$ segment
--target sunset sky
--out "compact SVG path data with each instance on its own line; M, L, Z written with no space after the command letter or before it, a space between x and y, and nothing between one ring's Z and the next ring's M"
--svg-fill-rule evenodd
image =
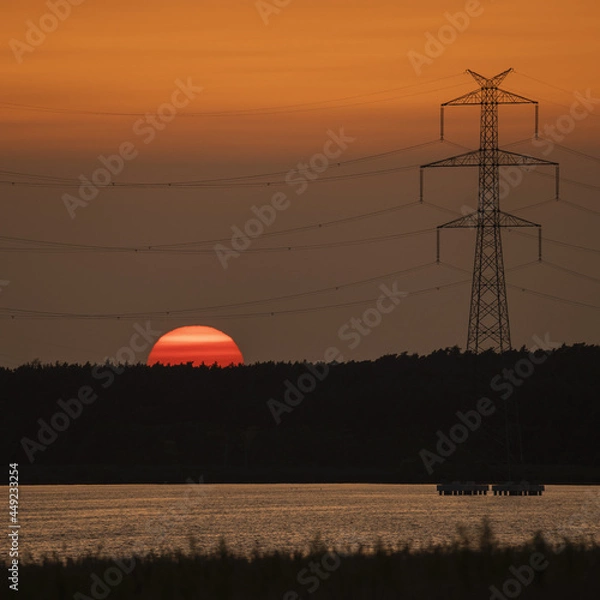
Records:
M585 113L559 143L571 149L532 143L533 108L501 107L499 141L509 149L561 162L561 201L524 208L554 198L553 182L543 169L531 174L503 200L502 208L543 225L546 263L510 270L537 258L536 240L505 231L504 246L513 346L531 345L535 335L566 343L600 341L598 310L600 291L598 281L598 161L572 150L599 158L600 108L600 8L596 1L436 0L414 4L391 0L293 0L275 12L252 0L82 1L4 0L0 34L5 50L0 54L1 188L4 213L0 229L0 365L13 366L32 360L100 361L127 345L136 322L164 332L181 326L200 325L224 329L243 350L245 361L323 359L326 349L337 346L344 360L374 358L385 353L427 352L440 347L465 345L474 237L471 231L443 231L442 260L468 272L435 263L435 232L353 245L344 242L431 229L477 205L476 170L438 170L426 173L425 199L447 210L418 205L361 219L350 218L418 201L419 171L415 168L352 178L355 174L428 163L478 146L479 107L448 109L445 143L438 143L439 105L478 87L465 69L491 76L514 67L501 87L540 101L540 129L564 123L578 97L589 97ZM63 195L77 197L79 176L88 178L124 146L131 157L110 182L164 183L228 178L217 187L113 187L69 212ZM251 208L271 204L278 190L288 198L264 233L307 229L256 238L247 251L222 263L214 249L217 239L231 247L232 226L241 228L256 215ZM399 304L353 346L339 331L377 302L383 284L405 292ZM326 169L299 194L300 186L282 183L287 173L326 147L339 152ZM181 106L157 127L149 126L148 117L175 100ZM427 143L419 148L340 166L336 163ZM415 70L416 53L429 58ZM233 178L268 173L258 180ZM349 220L319 228L311 226L345 219ZM53 3L62 18L49 16ZM169 251L142 252L158 245ZM41 241L73 246L40 246ZM341 135L352 141L335 146Z

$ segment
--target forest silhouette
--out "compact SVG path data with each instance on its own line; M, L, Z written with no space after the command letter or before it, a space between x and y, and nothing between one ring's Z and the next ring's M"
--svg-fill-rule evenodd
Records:
M184 482L189 478L211 482L425 482L460 480L488 482L524 479L546 483L600 483L600 450L597 443L600 427L599 382L600 347L578 344L532 354L524 348L500 354L488 352L477 355L451 347L423 356L413 354L387 355L373 361L321 364L270 362L225 368L181 366L39 364L35 362L12 369L0 368L0 387L4 416L1 436L4 455L20 463L22 483L69 483ZM483 397L493 409L478 422L472 412ZM456 443L438 444L453 431L455 440L467 431L467 438ZM438 456L427 470L422 451ZM471 427L451 428L465 422L457 413L471 417Z

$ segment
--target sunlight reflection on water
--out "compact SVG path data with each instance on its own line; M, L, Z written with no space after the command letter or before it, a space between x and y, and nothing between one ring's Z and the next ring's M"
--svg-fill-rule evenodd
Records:
M593 537L600 542L600 488L591 486L547 486L543 497L437 496L434 485L309 484L248 485L195 484L191 485L146 485L20 486L21 549L37 558L55 552L60 558L102 553L111 556L125 555L132 552L175 550L189 551L192 538L198 549L213 550L223 536L232 552L249 555L254 549L305 550L318 532L325 543L341 548L372 547L378 538L393 545L409 543L416 547L449 542L455 537L459 524L476 534L483 518L488 517L498 541L504 544L515 544L529 539L537 531L541 531L551 540L560 541L562 535L572 538Z

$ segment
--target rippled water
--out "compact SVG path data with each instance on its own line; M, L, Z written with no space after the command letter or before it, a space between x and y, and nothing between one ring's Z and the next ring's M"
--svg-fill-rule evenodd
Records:
M21 549L36 558L55 552L61 557L100 552L112 556L136 552L170 550L213 549L222 536L233 551L247 554L256 549L305 549L318 532L325 542L341 547L373 546L377 538L387 543L420 546L447 542L455 536L458 524L474 531L487 516L500 543L514 544L530 538L539 529L550 539L559 541L561 536L594 538L600 542L600 486L548 486L543 497L496 497L492 495L467 497L439 497L432 485L311 484L245 485L176 485L20 486Z

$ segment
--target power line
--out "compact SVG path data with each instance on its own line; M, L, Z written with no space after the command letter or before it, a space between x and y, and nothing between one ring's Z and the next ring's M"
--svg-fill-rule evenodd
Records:
M35 244L42 247L0 247L0 253L33 253L46 254L79 253L100 253L169 254L178 255L211 254L215 252L214 248L198 248L194 246L212 245L231 242L230 238L222 238L170 244L159 244L132 246L116 246L77 244L4 236L0 236L0 240L12 243ZM313 244L289 244L281 246L268 246L248 248L243 253L262 253L325 249L377 243L432 233L438 228L425 228L425 229L350 240L326 242ZM456 211L428 202L415 201L403 205L328 222L272 232L267 232L260 237L286 235L334 226L341 224L383 215L422 204L455 215ZM570 244L557 240L543 238L548 242L593 252L600 252L595 249ZM556 201L548 200L523 207L517 210L523 210Z
M507 287L517 290L524 293L541 297L570 305L596 310L600 310L600 306L590 304L557 296L514 284L507 283ZM544 261L532 261L506 270L509 271L515 271L534 264L542 264ZM466 269L465 269L443 262L441 264L452 269L466 273L471 273ZM587 277L579 273L572 272L580 276Z
M187 249L146 247L119 247L85 246L85 245L62 247L59 242L56 245L48 248L26 248L0 247L0 252L35 253L45 254L82 252L87 253L127 253L148 254L157 253L181 255L206 254L215 254L215 248L191 248ZM312 244L291 244L283 246L251 247L242 252L246 253L288 252L293 251L323 249L378 243L436 232L435 227L421 230L350 240Z
M460 215L462 214L454 210L439 205L423 199L422 203L424 206L428 206L442 212L456 216L456 215Z
M554 198L542 201L535 203L519 208L513 210L513 212L517 212L549 204L555 204L566 205L575 209L579 210L593 214L600 214L600 212L590 208L583 206L579 204L565 199L561 197L562 198Z
M207 245L214 245L220 243L227 243L231 242L231 237L166 244L148 244L136 246L115 246L79 244L14 237L0 236L0 240L14 243L35 244L49 246L48 251L57 248L57 252L72 250L86 250L102 252L142 252L146 251L175 250L179 248ZM414 201L409 203L357 215L329 221L270 232L266 232L261 235L261 239L269 237L294 234L319 229L324 229L330 227L385 215L418 205L420 201ZM45 249L37 249L0 247L0 252L13 251L33 252Z
M600 186L597 185L579 181L574 179L566 178L561 176L560 181L574 185L580 186L588 189L599 190ZM560 144L555 143L556 146L573 153L594 161L600 161L600 158L568 147ZM548 178L550 177L554 179L555 175L544 172L534 168L527 171ZM502 147L506 148L532 141L528 137L517 141L506 144ZM456 146L468 151L473 151L468 147L460 144L452 143Z
M596 254L600 254L600 249L596 249L585 246L568 243L563 241L545 237L543 237L543 244L551 244L564 247L570 248L576 250L588 252ZM537 236L535 235L525 233L521 231L517 231L513 229L508 229L512 234L537 240Z
M179 189L259 187L264 187L290 185L285 179L275 179L263 180L267 177L274 177L288 174L290 170L285 171L199 180L151 182L147 181L131 182L113 182L108 185L96 185L101 189L129 188L152 189L166 188ZM0 185L39 188L78 188L82 185L81 181L67 178L60 178L37 174L20 173L8 171L0 171L0 175L14 175L41 179L38 181L0 180ZM312 180L311 184L350 180L390 174L417 169L422 165L415 164L368 171L323 177ZM440 143L446 143L462 149L469 149L465 146L448 141L434 140L424 143L335 163L333 166L340 168L351 164L373 160L416 149ZM568 178L561 177L562 182L594 190L599 190L600 186ZM530 170L534 174L544 177L556 177L552 175L538 170Z
M259 176L250 176L246 178L226 178L211 180L203 180L192 182L113 182L107 185L101 185L93 184L100 189L129 189L133 188L144 189L198 189L202 188L209 189L228 188L272 187L287 186L291 185L284 179L275 179L263 181L251 181ZM346 174L321 177L311 180L311 184L350 180L390 174L417 169L419 164ZM47 181L6 181L0 181L0 185L5 185L13 187L48 188L73 188L77 189L82 185L82 181L69 180L62 183Z
M280 171L265 173L197 180L150 182L146 181L134 182L114 182L105 186L97 185L101 189L138 187L144 188L163 187L180 187L184 188L207 187L248 187L265 186L287 184L286 180L264 179L288 175L294 168ZM38 179L39 181L0 180L0 184L14 186L45 187L81 187L81 181L68 178L61 178L44 175L0 170L0 175L4 175ZM439 140L433 140L428 142L412 145L406 147L332 163L332 167L339 168L358 163L385 158L401 153L444 143ZM383 174L413 169L419 165L407 165L382 170L319 178L311 181L335 180ZM453 145L453 142L445 142Z
M120 313L92 314L79 315L72 313L52 313L41 311L25 311L23 312L37 314L62 314L77 317L89 317L94 316L98 318L141 318L155 316L171 315L176 316L191 313L197 313L209 310L219 310L244 307L254 305L265 304L336 291L347 288L361 285L396 275L419 271L427 268L431 266L436 266L436 263L429 263L390 272L377 276L310 291L234 303L225 304L211 305L186 309L180 309L164 311L153 311L137 313ZM20 312L21 309L4 309L0 308L0 312L3 311Z
M372 92L330 99L289 105L220 111L188 112L181 112L176 116L191 117L216 117L239 116L254 116L328 109L343 108L393 100L402 98L431 93L465 85L461 83L430 90L386 98L327 107L317 106L321 104L329 104L406 90L462 76L462 74L456 74L424 82ZM140 117L147 116L145 112L92 111L81 109L71 109L14 103L10 102L0 102L0 106L10 110L20 109L33 111L59 114L122 117Z
M532 260L506 269L505 268L506 272L514 272L536 264L539 264L539 260ZM440 265L456 271L469 274L473 272L469 270L443 261L438 261Z
M568 273L568 274L597 283L600 283L600 278L598 278L588 275L579 272L557 264L551 262L545 259L542 259L542 264L543 264L557 270Z
M283 314L293 314L365 304L377 301L378 297L342 303L330 304L296 309L278 310L270 310L253 313L216 314L208 315L204 314L205 310L237 308L245 306L260 304L266 304L277 301L287 300L334 291L345 288L361 285L396 275L419 271L432 266L437 266L436 262L396 271L379 276L327 288L283 296L225 305L217 305L192 309L185 309L139 313L76 313L26 310L13 308L0 308L0 318L54 319L113 320L144 319L154 318L169 319L175 319L196 314L201 314L202 318L218 319L245 318L260 316L271 316ZM407 294L413 296L449 288L466 283L466 280L420 289Z
M560 297L550 294L541 292L520 286L512 284L508 284L508 287L519 291L523 293L532 295L540 297L569 305L586 308L594 310L600 310L600 306L589 304L582 302L568 299Z
M569 147L559 143L552 141L553 145L565 151L573 154L580 157L588 159L595 162L600 162L600 157L595 156Z
M600 254L600 249L591 248L586 246L573 244L551 238L543 237L542 239L544 243L552 244L573 249L598 254ZM462 214L455 211L428 201L423 201L423 204L430 206L436 209L457 216ZM566 201L552 199L536 203L522 207L512 212L516 212L539 206L550 203L563 202ZM513 229L509 227L507 230L514 235L518 235L532 239L538 239L537 235L528 234L524 232Z
M516 74L536 82L564 93L572 97L573 97L574 91L572 90L570 91L550 83L546 82L542 80L523 73L515 70L515 74ZM551 100L544 99L544 101L560 106L565 109L570 110L571 107ZM589 111L589 116L596 117L600 116Z
M514 70L514 74L521 76L541 84L552 88L567 94L568 95L572 95L573 91L569 91L554 84L546 82L540 79L526 74L520 71Z
M569 114L572 108L572 107L550 99L538 96L538 97L546 103L554 105L564 109L568 112ZM599 115L595 114L592 112L588 112L587 115L593 117L597 118ZM571 93L571 96L573 96L573 93Z
M47 248L28 248L0 247L0 253L6 252L50 254L67 253L119 253L154 254L191 255L214 254L215 248L193 248L181 249L169 246L125 247L97 246L64 244L57 242L38 242L52 245ZM312 244L289 244L281 246L272 246L254 247L246 249L244 253L253 254L318 250L379 243L400 239L419 236L436 232L438 228L427 228L425 229L350 240L327 242ZM583 251L600 254L600 250L549 238L543 238L544 242ZM537 236L527 234L508 227L509 232L536 240ZM15 241L26 241L21 238L10 238L0 235L0 240ZM441 210L444 208L430 203L425 203ZM414 202L404 207L416 205L420 202ZM219 241L229 243L230 239L224 239ZM26 240L32 243L36 240ZM206 242L195 242L197 244ZM285 232L275 232L280 234ZM195 243L190 241L190 245Z
M0 318L100 320L118 320L159 318L164 319L176 319L211 310L222 310L284 301L347 289L398 275L417 272L438 264L459 272L470 273L468 270L445 262L437 263L433 262L395 271L369 278L305 292L223 305L215 305L186 309L130 313L75 313L27 310L11 308L0 308ZM201 314L202 318L220 319L247 318L303 313L365 304L375 301L376 297L356 301L285 310L269 310L251 313L213 314L209 315ZM508 287L527 293L571 305L598 310L598 306L556 296L514 284L508 284ZM407 293L409 297L452 288L469 282L469 279L456 282L434 286ZM579 273L544 260L547 265L596 282L600 280ZM509 273L540 263L539 261L530 261L507 269Z
M378 276L311 291L264 299L190 309L141 313L76 313L26 310L13 308L0 309L0 318L61 319L134 319L154 317L172 319L212 310L225 310L288 300L331 292L365 284L391 276L420 271L437 263L429 263ZM228 241L229 239L164 244L144 247L74 244L17 238L0 237L0 239L17 244L39 244L40 248L0 248L0 252L158 252L184 254L212 253L213 249L203 249L196 246ZM275 178L289 174L288 170L269 173L188 181L162 182L116 182L107 187L139 187L146 188L169 187L177 188L274 186L288 183ZM320 249L366 244L431 233L437 228L346 241L250 248L245 252L272 252ZM225 319L244 318L294 314L365 304L376 299L365 299L356 301L295 309L227 314L203 315L203 318ZM0 171L0 175L25 178L25 181L0 181L4 185L22 185L34 187L79 187L81 182L70 179L46 175L5 171ZM300 110L320 110L314 102L281 107L200 113L182 113L182 116L221 116L241 114L272 114L276 112L294 112ZM412 203L324 223L265 233L263 237L293 233L340 224L390 213L419 203ZM399 153L426 147L441 142L433 141L335 163L339 167L390 157ZM399 172L416 168L421 165L408 165L363 172L319 178L318 182L345 180ZM509 284L512 289L575 306L596 309L600 307ZM74 111L21 105L20 108L71 114L88 114L102 116L142 116L138 113L120 113L85 111ZM413 291L412 296L448 289L469 282L459 281ZM319 102L323 104L338 102L406 89L416 85ZM594 282L600 282L597 278L542 260L547 266ZM544 239L548 243L600 254L599 250L550 239ZM560 148L591 160L598 161L597 157L557 144ZM600 186L563 178L564 182L600 190ZM563 199L568 206L595 214L599 212ZM532 261L507 270L515 271L540 262ZM549 203L549 199L518 209L523 210ZM426 201L424 204L440 210L457 213ZM386 101L391 99L376 99L361 104ZM470 271L442 263L446 266L466 272ZM448 141L453 146L468 148ZM514 231L517 235L533 236ZM3 103L13 108L20 106ZM438 90L407 95L417 95Z
M534 260L506 269L507 272L514 272L535 265L545 265L581 278L592 281L596 283L600 283L600 279L592 276L587 275L552 262L544 258L540 259ZM449 264L451 263L439 262L444 266L462 272L469 273L469 271L465 269Z
M600 215L600 211L595 210L587 207L585 207L577 203L561 198L559 201L560 203L565 204L575 209L592 214L599 215Z
M546 141L552 144L553 147L556 147L580 157L586 158L592 161L596 162L600 162L600 157L593 155L577 150L565 145L552 140L546 139L548 138L539 137L538 140L542 141ZM520 140L506 144L504 147L509 147L522 144L527 143L531 144L536 138L525 138Z
M545 200L530 204L523 207L517 208L512 210L514 211L511 212L519 212L530 209L535 208L549 204L558 202L557 201L556 198Z

